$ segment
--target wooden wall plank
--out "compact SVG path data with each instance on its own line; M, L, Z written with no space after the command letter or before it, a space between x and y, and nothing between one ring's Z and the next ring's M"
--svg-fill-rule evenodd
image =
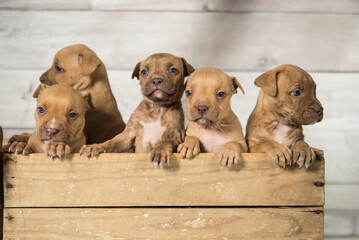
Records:
M194 239L264 239L274 239L278 240L285 239L323 239L323 207L317 208L290 208L286 209L258 208L251 209L239 208L200 208L188 209L184 208L170 209L125 209L121 208L109 209L94 209L90 208L78 209L5 209L4 222L4 239L48 240L55 239L81 240L86 239Z
M303 0L299 1L293 0L289 0L285 1L281 0L198 0L195 1L187 0L178 1L174 0L161 1L163 0L153 0L149 2L145 0L124 0L120 1L112 0L85 0L75 1L49 2L45 0L2 0L0 3L0 9L17 10L88 10L135 11L197 11L201 12L211 11L234 12L276 12L280 13L284 12L299 13L359 13L359 5L358 1L346 0L339 1L333 0L322 1L318 0Z
M243 159L236 171L229 171L225 168L221 168L217 159L219 154L201 154L191 161L187 160L182 160L179 154L174 154L171 168L155 168L148 160L149 154L126 154L102 154L97 158L88 158L71 155L63 160L57 159L50 159L42 154L33 154L28 157L20 155L5 155L4 176L4 201L5 207L51 207L78 206L220 206L316 206L324 204L324 187L315 183L324 183L324 161L316 161L315 165L308 169L299 169L296 165L286 169L278 168L269 160L265 154L243 154Z
M359 18L348 15L293 14L243 13L204 13L200 14L191 12L183 13L177 12L137 12L65 11L0 11L1 32L0 45L0 55L7 58L0 58L0 68L7 69L47 68L55 52L67 45L78 43L84 43L96 51L110 69L132 69L138 61L155 52L169 52L184 57L196 67L205 66L215 66L222 69L242 71L246 70L255 71L267 69L283 63L292 63L312 71L358 71L359 61L358 55L359 47L356 40L359 39Z

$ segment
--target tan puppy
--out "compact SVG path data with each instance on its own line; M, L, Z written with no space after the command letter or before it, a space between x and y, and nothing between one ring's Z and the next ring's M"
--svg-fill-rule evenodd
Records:
M112 138L124 130L125 124L117 107L116 101L111 90L107 74L106 67L93 51L86 46L81 44L77 44L66 47L57 52L53 60L53 64L49 70L42 74L40 81L45 84L50 85L61 83L72 87L77 90L91 95L91 100L95 108L86 112L86 120L84 132L87 139L87 143L100 143ZM9 144L15 141L22 142L26 142L29 135L24 134L20 135L16 135L9 140Z
M323 116L323 109L321 104L316 97L316 85L311 76L302 69L296 66L285 64L267 72L258 77L255 81L255 85L261 88L258 97L257 104L248 120L246 132L246 138L250 152L266 152L274 162L283 167L296 163L301 167L304 166L308 167L315 161L315 153L304 140L303 130L301 125L313 124L322 120Z
M93 156L103 152L125 152L133 149L137 153L152 152L150 160L156 164L160 164L161 166L165 163L169 164L171 154L183 140L184 136L184 115L180 100L184 90L184 78L194 71L193 67L187 63L185 59L164 53L158 53L150 56L137 64L132 74L132 78L136 77L140 80L141 90L144 99L132 114L123 133L119 134L114 138L102 144L86 145L79 152L85 156Z
M87 142L83 131L85 124L85 113L91 106L90 98L88 94L84 95L70 87L62 84L58 84L51 86L41 84L33 94L34 98L37 98L37 107L35 112L36 126L36 130L30 137L27 145L23 143L19 143L16 149L9 149L10 152L28 154L32 152L39 153L44 153L52 157L61 157L72 152L78 152L81 147Z
M189 123L187 127L185 142L179 145L178 150L184 158L191 158L200 152L220 153L220 162L222 166L227 166L230 168L238 162L241 153L248 151L242 130L242 126L237 117L232 111L230 101L233 94L237 93L236 89L239 87L244 94L244 91L238 80L234 77L231 77L218 69L211 67L205 67L197 70L190 76L186 84L185 97L188 113Z

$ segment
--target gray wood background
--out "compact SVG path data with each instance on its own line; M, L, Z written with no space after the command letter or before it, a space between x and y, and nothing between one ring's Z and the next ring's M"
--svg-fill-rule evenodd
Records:
M154 52L169 52L186 58L194 67L215 66L238 78L246 90L246 96L240 94L233 96L232 106L244 126L256 100L258 90L252 81L263 72L284 63L295 64L310 72L318 85L317 94L325 109L325 116L321 123L305 127L306 140L313 146L324 150L326 157L326 195L325 234L328 239L359 239L359 106L357 98L359 87L359 0L353 0L236 0L210 0L184 1L107 0L53 1L37 0L0 0L0 124L4 129L6 138L15 133L33 130L35 103L32 94L39 82L39 75L50 67L53 56L60 48L77 43L84 43L95 51L108 68L110 81L121 111L126 121L141 99L137 80L130 79L132 68L141 60Z

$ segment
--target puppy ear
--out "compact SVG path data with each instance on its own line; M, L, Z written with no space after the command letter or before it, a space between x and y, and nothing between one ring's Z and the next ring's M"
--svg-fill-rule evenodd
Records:
M94 105L93 104L91 94L88 92L80 92L80 93L83 97L85 101L85 105L86 109L95 109Z
M138 79L139 79L140 69L141 62L138 62L135 67L132 74L131 78L134 79L136 77Z
M232 76L234 77L230 77L233 83L233 88L234 86L235 93L237 93L237 90L235 89L240 88L244 95L245 93L245 92L243 88L236 77Z
M81 65L83 75L88 76L90 75L100 66L101 62L100 60L94 52L90 51L85 51L81 53L80 53L78 57L79 64Z
M181 58L182 62L183 62L184 70L184 75L185 77L190 75L191 73L195 71L195 69L189 64L187 62L185 59L186 58Z
M44 91L42 90L46 89L47 85L43 84L40 84L34 92L33 94L33 98L37 98L41 91Z
M278 71L274 70L271 70L264 73L255 79L255 85L261 88L265 93L271 95L269 96L275 97L277 93L277 77Z

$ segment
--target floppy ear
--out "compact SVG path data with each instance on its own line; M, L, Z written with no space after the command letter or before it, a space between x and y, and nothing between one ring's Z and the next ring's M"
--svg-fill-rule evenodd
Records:
M187 62L185 59L186 58L181 58L182 62L183 62L184 70L184 75L185 77L190 75L191 73L195 71L195 69L189 64Z
M94 52L90 51L83 51L85 52L80 53L78 59L79 63L81 66L83 75L88 76L90 75L100 66L101 62L100 60Z
M136 77L138 80L139 78L140 68L141 62L138 62L135 67L132 74L131 78L134 79Z
M243 88L236 77L232 76L234 77L230 77L233 83L233 88L234 86L235 93L237 93L237 88L240 88L244 95L245 93L245 92Z
M95 109L94 105L93 104L91 94L88 92L80 92L80 93L83 97L85 101L85 105L86 109Z
M41 91L44 91L42 90L46 89L47 85L43 84L40 84L34 92L33 94L33 98L37 98Z
M277 76L279 72L276 70L271 70L264 73L255 79L255 85L261 88L266 93L273 97L275 97L277 93Z

